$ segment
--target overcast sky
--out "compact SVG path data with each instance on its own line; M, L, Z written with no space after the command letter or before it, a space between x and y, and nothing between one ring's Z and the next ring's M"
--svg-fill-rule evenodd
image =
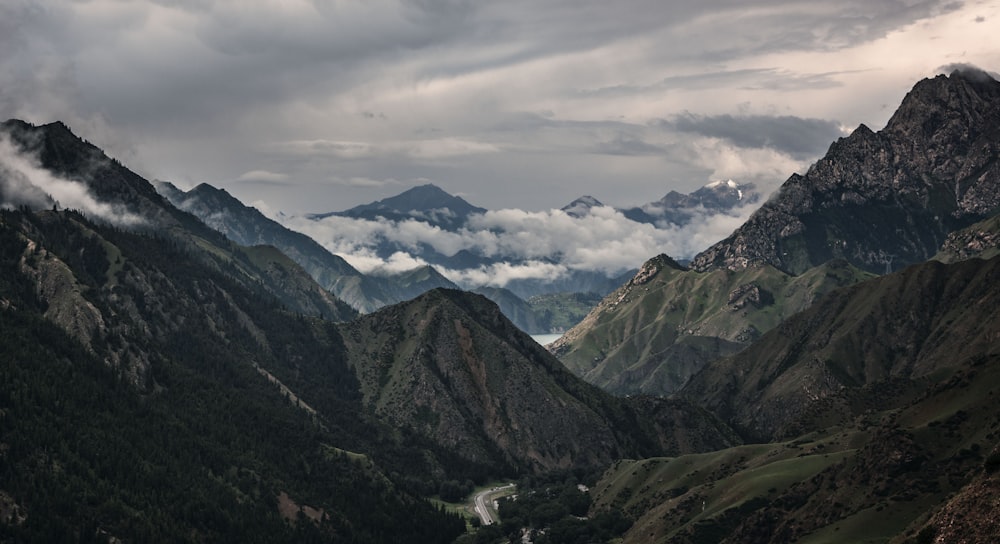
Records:
M431 182L482 207L546 210L588 193L616 207L657 200L670 190L690 191L714 179L731 178L771 188L817 159L834 139L862 123L879 130L912 84L958 62L1000 71L1000 0L967 1L879 0L725 0L526 0L478 2L459 0L157 0L0 0L0 115L42 123L59 119L148 178L170 180L185 189L203 181L225 188L242 200L291 214L340 210Z

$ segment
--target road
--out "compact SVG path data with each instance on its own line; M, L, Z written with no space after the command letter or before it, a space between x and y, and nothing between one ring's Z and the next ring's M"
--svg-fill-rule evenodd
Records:
M475 496L474 503L474 508L483 525L491 525L499 521L491 511L492 503L495 497L510 494L507 492L516 486L512 483L505 486L491 488L480 492Z

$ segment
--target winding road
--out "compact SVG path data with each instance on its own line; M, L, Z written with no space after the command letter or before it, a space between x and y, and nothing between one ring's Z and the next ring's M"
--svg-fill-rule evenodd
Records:
M505 486L491 488L480 492L475 495L474 504L474 510L479 517L483 525L491 525L499 521L491 511L491 504L495 496L505 495L510 494L507 492L516 486L512 483Z

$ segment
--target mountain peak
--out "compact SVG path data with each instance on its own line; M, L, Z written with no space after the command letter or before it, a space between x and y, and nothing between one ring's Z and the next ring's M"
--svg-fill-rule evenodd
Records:
M486 209L472 205L460 197L452 195L433 184L426 184L411 188L395 196L354 207L344 211L310 215L311 219L321 219L334 215L359 219L374 220L381 218L395 221L418 220L450 230L462 225L470 215L486 213Z
M604 204L594 197L590 195L583 195L562 208L561 211L565 212L569 216L578 218L587 215L591 208L604 206Z
M837 257L870 272L879 273L926 260L934 255L947 234L984 218L1000 206L1000 168L996 145L1000 132L1000 83L985 73L966 69L918 82L906 96L883 130L876 132L861 124L852 134L833 143L826 155L810 167L805 175L792 174L777 194L729 237L696 256L691 267L702 272L714 268L742 269L764 263L795 274Z

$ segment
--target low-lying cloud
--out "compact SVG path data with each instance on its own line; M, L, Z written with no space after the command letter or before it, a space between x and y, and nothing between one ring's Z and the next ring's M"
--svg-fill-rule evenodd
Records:
M32 157L19 151L6 135L0 135L0 207L13 208L24 206L37 210L58 206L62 208L74 209L89 217L122 226L135 226L145 222L143 218L127 210L121 205L102 202L92 195L88 187L83 183L59 177L43 167Z
M465 226L456 231L449 231L418 220L392 221L381 219L373 221L334 216L314 220L303 217L277 217L288 227L309 235L365 273L401 272L427 263L418 256L422 247L429 246L442 255L451 256L462 250L500 262L474 268L460 269L439 269L446 277L465 287L486 285L501 286L518 279L558 279L574 271L600 272L610 278L637 267L654 255L665 253L679 259L689 258L731 233L759 206L759 202L720 213L711 213L703 209L693 209L690 221L684 225L655 226L630 220L616 209L607 206L595 207L581 217L574 217L558 209L536 212L513 209L494 210L471 216ZM406 249L386 259L378 256L374 249L381 241L391 241Z

